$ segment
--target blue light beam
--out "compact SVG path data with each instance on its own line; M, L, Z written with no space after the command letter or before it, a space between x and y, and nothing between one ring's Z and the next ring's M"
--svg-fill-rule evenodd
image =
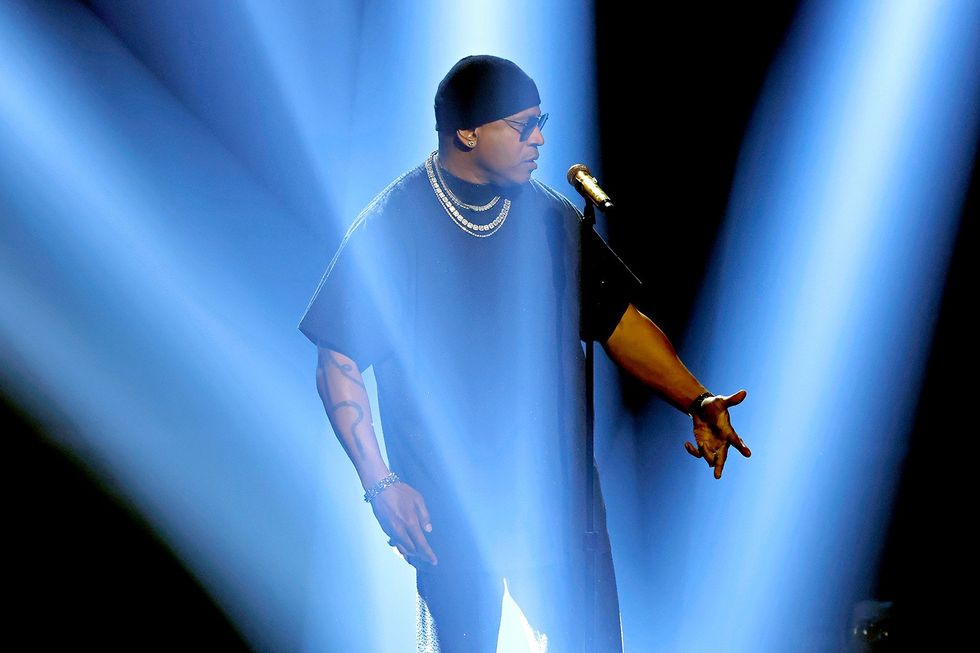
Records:
M802 9L784 52L770 75L741 155L728 212L685 358L718 393L747 387L749 399L733 411L735 424L756 453L750 461L730 466L720 484L706 478L702 468L678 471L677 516L680 529L667 548L657 546L649 564L662 581L647 612L657 615L638 636L658 651L841 651L852 604L868 597L916 402L977 140L978 5L970 2L907 2L812 2ZM706 629L705 610L723 618Z

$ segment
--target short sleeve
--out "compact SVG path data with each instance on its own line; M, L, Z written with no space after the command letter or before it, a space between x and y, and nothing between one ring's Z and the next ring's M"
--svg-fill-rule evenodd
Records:
M387 315L395 308L391 298L390 273L377 264L384 259L382 244L374 233L376 229L370 214L362 214L350 228L324 274L299 324L300 331L315 344L342 353L356 362L361 370L384 357L389 349L383 316L377 308L384 305Z
M585 339L605 342L615 329L630 303L635 301L641 292L642 284L623 262L593 229L587 229L583 252L588 259L582 300L585 305L583 331Z

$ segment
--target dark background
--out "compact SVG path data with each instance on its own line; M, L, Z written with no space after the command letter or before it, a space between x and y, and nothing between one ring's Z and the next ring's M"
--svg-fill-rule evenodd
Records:
M799 2L782 2L753 7L698 5L635 11L613 3L597 3L597 32L603 177L600 182L630 219L608 221L610 242L647 285L647 307L679 349L707 267L712 241L723 219L741 142L767 71L786 38ZM967 636L971 615L954 600L953 589L968 593L975 537L966 535L974 512L970 445L976 427L971 417L969 360L976 360L975 329L967 316L967 287L975 277L975 227L967 217L977 215L979 181L975 166L947 282L892 517L882 551L873 599L895 602L889 626L905 647L913 637L945 643ZM627 376L621 376L629 410L641 411L650 399L649 392ZM865 395L868 423L874 425L876 403L889 401L888 388L860 387L858 391ZM653 459L652 453L636 457L638 461Z
M674 344L681 345L715 234L724 215L738 150L768 68L784 40L798 3L786 2L759 8L646 8L599 2L596 15L603 184L620 206L646 212L648 220L609 224L611 242L643 280L671 279L671 283L651 284L646 300ZM52 444L32 420L7 401L0 401L0 419L6 434L7 493L12 517L10 536L9 635L25 637L37 647L93 644L102 649L142 648L148 641L163 649L245 650L246 646L226 618L143 521L101 486L81 463ZM904 629L956 628L946 591L971 563L957 556L974 545L964 538L969 475L973 472L966 359L972 343L967 337L966 287L976 253L971 224L963 218L892 521L883 550L875 598L894 600ZM646 391L623 378L629 409L640 410L650 398ZM874 419L875 402L888 401L886 388L865 388L869 421ZM978 182L975 173L964 215L976 215ZM630 243L656 243L655 255L632 248Z

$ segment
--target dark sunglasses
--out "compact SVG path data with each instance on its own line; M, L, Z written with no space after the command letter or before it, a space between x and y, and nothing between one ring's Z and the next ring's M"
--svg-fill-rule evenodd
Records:
M521 141L527 140L533 132L535 128L542 129L547 121L549 114L545 113L538 116L533 116L526 121L522 122L513 120L503 119L507 124L519 132Z

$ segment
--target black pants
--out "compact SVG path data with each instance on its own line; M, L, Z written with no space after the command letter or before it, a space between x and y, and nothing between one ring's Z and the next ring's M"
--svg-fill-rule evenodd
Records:
M417 575L418 603L418 653L495 653L501 616L501 607L504 588L502 576L476 571L449 573L418 570ZM584 565L571 569L550 567L507 574L507 585L512 596L537 634L547 637L547 653L585 653L587 620L584 605L587 583ZM622 653L622 642L618 598L611 555L607 551L597 555L597 644L586 653Z

